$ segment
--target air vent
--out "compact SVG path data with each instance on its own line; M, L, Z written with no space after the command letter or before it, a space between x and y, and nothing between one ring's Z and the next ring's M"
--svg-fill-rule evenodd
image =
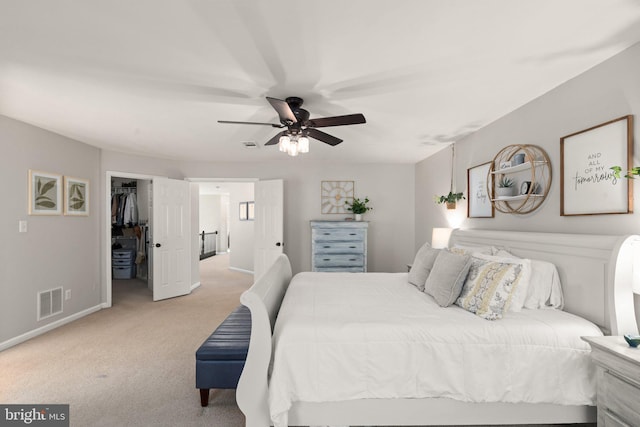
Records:
M258 145L254 142L249 141L247 142L243 142L242 144L247 148L253 149L258 148Z
M43 291L38 293L37 302L38 321L39 321L63 312L63 288L59 287L51 290Z

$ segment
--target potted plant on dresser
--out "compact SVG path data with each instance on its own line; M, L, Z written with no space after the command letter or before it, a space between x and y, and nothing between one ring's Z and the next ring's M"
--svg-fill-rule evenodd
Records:
M346 201L345 204L348 210L354 213L356 221L362 221L362 215L368 211L374 209L366 204L371 201L366 196L363 201L358 198L354 198L353 202L349 204L349 201Z

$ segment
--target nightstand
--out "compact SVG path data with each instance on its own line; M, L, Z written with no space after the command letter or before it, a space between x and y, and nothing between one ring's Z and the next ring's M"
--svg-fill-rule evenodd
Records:
M589 343L592 349L591 358L597 366L597 392L598 426L640 426L640 348L631 348L622 337L614 336L606 336L602 337L583 337L583 340Z

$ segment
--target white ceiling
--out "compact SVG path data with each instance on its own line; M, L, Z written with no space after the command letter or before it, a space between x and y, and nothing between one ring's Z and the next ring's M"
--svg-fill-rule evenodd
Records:
M102 148L167 158L210 161L260 161L286 158L275 148L262 145L280 130L264 126L220 124L216 120L279 122L265 95L281 99L293 95L303 97L312 118L363 112L367 124L321 129L346 141L334 148L313 139L307 159L316 161L415 162L491 122L610 57L640 40L640 2L636 0L331 0L314 1L294 0L163 0L0 0L0 113ZM255 141L260 147L248 150L241 143Z

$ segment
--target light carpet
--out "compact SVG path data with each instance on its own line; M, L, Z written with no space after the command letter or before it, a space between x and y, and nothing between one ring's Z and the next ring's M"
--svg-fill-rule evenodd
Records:
M201 261L201 285L189 295L153 303L151 292L144 282L136 280L113 281L113 307L90 315L11 348L0 353L0 404L70 404L70 426L195 426L244 427L244 418L235 401L235 390L212 390L209 407L202 409L195 383L195 350L239 303L239 295L252 284L253 275L228 270L228 255L223 254Z

